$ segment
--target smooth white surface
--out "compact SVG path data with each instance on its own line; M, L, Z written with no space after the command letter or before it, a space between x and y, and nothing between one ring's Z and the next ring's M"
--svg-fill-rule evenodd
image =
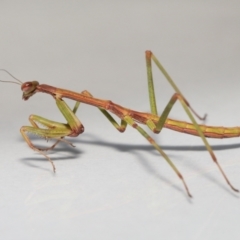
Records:
M188 199L182 184L160 155L134 130L129 127L124 134L118 133L101 114L98 110L86 105L80 107L78 115L85 127L85 133L72 141L76 145L74 149L63 144L49 154L57 168L57 173L53 174L50 164L40 155L32 151L22 139L19 130L22 125L28 125L28 116L33 113L55 120L65 122L51 97L43 94L38 94L26 102L21 100L21 92L18 86L0 83L1 116L0 121L0 239L52 239L206 239L239 239L240 203L239 195L229 189L199 138L164 130L159 136L151 134L167 153L183 174L194 198ZM143 111L149 111L144 51L148 49L152 50L161 61L194 108L201 114L208 113L208 125L231 126L239 125L240 49L240 5L238 1L126 1L0 1L0 67L6 69L23 81L35 79L42 83L78 91L87 89L98 98L108 99L127 107ZM240 188L240 144L238 138L225 140L209 140L223 168L234 186ZM156 68L154 67L155 87L160 113L174 92ZM170 115L174 118L188 120L179 104ZM1 71L0 79L12 79ZM47 145L41 138L36 144ZM73 106L73 102L67 101Z

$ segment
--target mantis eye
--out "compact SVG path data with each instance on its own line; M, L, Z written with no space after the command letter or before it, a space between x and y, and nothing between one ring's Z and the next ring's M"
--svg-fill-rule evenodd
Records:
M33 86L32 82L26 82L22 84L21 89L24 93L25 92L29 91L32 87Z

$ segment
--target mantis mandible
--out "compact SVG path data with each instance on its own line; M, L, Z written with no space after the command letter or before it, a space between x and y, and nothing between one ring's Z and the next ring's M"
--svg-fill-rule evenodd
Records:
M75 114L77 112L80 103L88 104L98 108L116 129L120 132L124 132L128 124L136 129L162 156L181 180L189 197L192 197L185 181L182 175L165 152L161 148L138 123L146 125L154 133L159 134L164 127L177 131L201 137L203 142L213 161L214 161L227 183L234 191L239 192L239 190L233 187L217 160L213 151L206 138L231 138L240 136L240 127L234 127L230 128L222 127L216 127L197 124L193 114L199 119L204 120L206 115L202 118L195 112L173 81L169 75L151 51L145 51L146 59L149 96L151 113L140 112L123 107L108 100L103 100L95 98L87 91L79 93L64 89L57 88L46 84L40 84L36 81L31 81L23 83L5 70L1 68L19 82L0 80L2 82L8 82L20 84L23 92L22 99L27 100L35 94L40 92L49 94L55 99L57 106L67 121L67 124L52 121L42 117L34 115L30 115L29 120L32 126L25 126L21 127L20 132L30 148L46 157L51 164L55 173L55 166L53 162L44 152L53 149L61 141L74 146L64 138L66 137L75 137L84 132L84 127ZM152 69L152 60L166 78L175 91L175 92L166 106L161 115L158 115L153 82ZM190 119L191 123L169 119L168 116L172 108L178 99L183 108ZM46 139L56 139L55 144L48 148L42 149L34 146L26 133L32 133ZM67 98L77 101L72 111L62 98ZM114 114L121 119L120 125L118 124L109 112ZM47 128L39 128L39 124Z

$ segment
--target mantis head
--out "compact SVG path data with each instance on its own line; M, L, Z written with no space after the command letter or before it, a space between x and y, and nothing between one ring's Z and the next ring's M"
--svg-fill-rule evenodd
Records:
M39 84L39 82L35 81L31 81L33 82L26 82L21 84L21 89L23 92L22 98L23 100L27 100L33 95L37 92L37 87Z
M13 83L20 85L21 85L21 89L23 92L22 99L27 100L33 95L37 92L37 86L40 84L36 81L26 82L24 83L15 77L10 73L6 70L4 69L0 69L0 71L4 71L5 72L9 75L16 80L18 81L16 82L14 81L10 81L0 80L0 82L4 82Z

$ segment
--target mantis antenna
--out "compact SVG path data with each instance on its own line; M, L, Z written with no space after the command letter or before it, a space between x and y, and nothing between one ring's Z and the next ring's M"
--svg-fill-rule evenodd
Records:
M14 83L20 85L22 85L24 83L18 79L9 72L8 71L4 69L0 69L0 71L4 71L5 72L13 78L19 82L10 81L0 80L2 82Z

